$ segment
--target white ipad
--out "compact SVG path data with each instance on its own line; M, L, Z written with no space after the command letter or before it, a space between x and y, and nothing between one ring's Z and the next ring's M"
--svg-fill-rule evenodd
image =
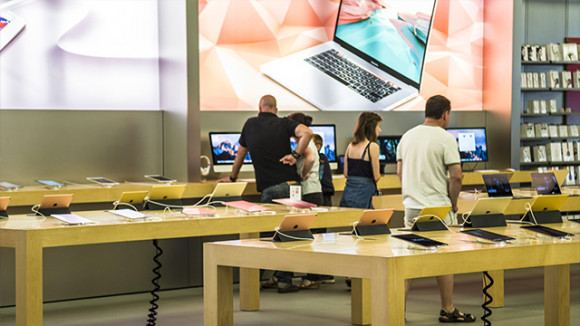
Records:
M173 183L177 181L177 180L165 177L166 176L158 175L146 175L143 177L162 183Z
M24 20L10 12L7 11L0 13L0 50L1 50L20 33L25 26Z
M119 184L118 182L102 177L87 177L86 179L88 180L104 186L110 186Z

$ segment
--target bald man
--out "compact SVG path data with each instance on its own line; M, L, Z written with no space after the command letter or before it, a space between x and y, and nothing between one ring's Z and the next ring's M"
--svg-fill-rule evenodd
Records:
M277 116L278 109L275 97L271 95L265 95L260 99L258 116L250 118L244 124L239 142L240 146L229 177L218 180L220 182L234 182L237 178L244 159L249 151L253 163L256 181L257 189L261 194L261 202L270 203L274 199L289 197L289 184L298 183L301 179L296 170L294 164L304 153L312 136L312 131L304 125L286 118L281 118ZM290 137L297 138L297 148L292 152L290 145Z

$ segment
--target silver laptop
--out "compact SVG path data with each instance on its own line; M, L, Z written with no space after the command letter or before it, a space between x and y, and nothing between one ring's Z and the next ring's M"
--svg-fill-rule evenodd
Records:
M422 80L425 56L437 0L399 0L379 1L367 0L347 1L341 0L333 40L262 65L260 71L321 110L390 110L418 96Z

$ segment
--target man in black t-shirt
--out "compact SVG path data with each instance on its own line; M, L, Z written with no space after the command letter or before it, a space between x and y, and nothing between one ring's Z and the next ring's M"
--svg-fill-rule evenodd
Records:
M305 151L312 136L312 131L304 125L286 118L280 118L276 115L278 111L276 100L272 95L265 95L260 99L258 116L250 118L244 124L239 142L240 146L229 177L218 180L218 182L232 182L236 180L245 156L249 152L253 163L256 181L257 189L261 194L261 201L268 204L273 199L289 197L289 184L300 182L300 177L297 173L294 165L296 161ZM297 148L292 152L290 145L290 137L297 138Z

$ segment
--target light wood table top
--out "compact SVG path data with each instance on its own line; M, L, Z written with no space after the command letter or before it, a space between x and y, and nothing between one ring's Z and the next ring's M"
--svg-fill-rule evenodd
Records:
M539 238L533 233L514 225L500 228L489 228L490 231L515 237L511 244L483 244L464 234L447 231L423 232L424 236L449 244L436 250L426 250L411 246L406 242L388 235L370 236L363 239L335 234L316 235L314 241L278 242L261 241L256 239L208 243L204 244L204 316L205 326L223 325L233 325L233 305L231 280L232 266L348 276L358 279L371 279L372 325L404 325L404 279L441 275L540 266L547 266L546 276L557 281L559 288L546 290L546 325L570 325L569 304L569 264L580 262L580 235L569 240L556 240ZM576 234L580 234L580 223L566 222L554 228ZM394 229L393 234L400 233Z
M82 203L95 203L112 202L118 200L123 192L136 191L151 190L152 186L163 185L159 183L137 182L125 182L114 186L106 187L95 184L70 184L58 189L54 189L41 186L27 186L14 191L0 191L0 197L11 196L10 206L30 206L38 204L44 195L49 194L74 194L73 204ZM483 185L482 174L495 173L504 173L510 175L519 180L513 182L531 182L530 171L503 172L491 171L463 172L463 185L467 186L472 185ZM185 184L186 188L184 193L183 198L200 198L212 192L216 183L214 179L197 183L175 183L178 184ZM394 174L384 174L378 182L379 189L393 190L400 189L401 186L398 177ZM258 195L254 179L239 179L248 183L243 195ZM346 181L343 175L333 175L333 183L336 191L343 191ZM565 170L556 171L557 175L562 174Z
M159 211L145 212L152 217L140 220L129 220L114 214L103 211L73 212L91 220L96 224L69 226L54 218L22 215L12 216L8 219L0 219L0 247L15 247L16 269L16 325L21 326L41 326L43 322L43 248L52 247L159 239L232 234L252 234L264 231L272 231L278 226L285 215L312 213L312 211L295 209L273 204L262 204L272 209L270 213L250 214L242 214L239 210L225 207L216 209L216 215L211 217L187 217L181 213L166 213ZM352 225L362 213L362 209L338 208L330 208L323 212L319 211L313 227L342 227ZM259 287L248 288L247 295L251 297L259 296ZM241 277L240 284L247 283Z

